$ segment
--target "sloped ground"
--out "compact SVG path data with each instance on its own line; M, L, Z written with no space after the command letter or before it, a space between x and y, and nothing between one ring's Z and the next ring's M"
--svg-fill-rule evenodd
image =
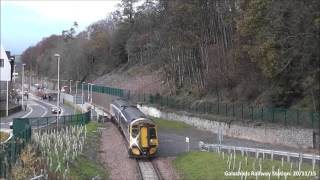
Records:
M162 75L160 71L161 70L156 71L152 70L150 66L135 66L126 71L118 70L100 77L94 81L93 82L93 83L101 85L110 86L125 89L142 93L154 93L159 92L162 90L163 86Z

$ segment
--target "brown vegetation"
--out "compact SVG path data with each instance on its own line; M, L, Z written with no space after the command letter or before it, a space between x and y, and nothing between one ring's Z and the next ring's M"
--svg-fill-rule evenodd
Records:
M54 35L44 39L35 46L29 48L23 53L22 58L34 72L42 76L55 78L55 68L50 68L56 63L53 59L53 53L59 52L64 62L61 72L64 79L83 80L88 81L117 69L127 70L131 66L152 64L153 68L161 71L165 87L170 94L181 94L185 93L197 95L213 94L219 98L231 101L248 101L253 103L287 107L295 105L311 110L319 110L319 65L319 37L320 17L318 11L320 7L320 2L316 0L307 1L293 0L280 1L258 0L177 0L173 1L163 0L147 0L135 9L136 0L122 0L118 10L114 12L107 18L94 23L84 31L76 34L76 24L69 30L64 30L61 36Z

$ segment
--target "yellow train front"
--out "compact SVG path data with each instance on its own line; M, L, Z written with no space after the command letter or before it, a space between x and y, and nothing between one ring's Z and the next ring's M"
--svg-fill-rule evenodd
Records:
M130 157L135 157L139 158L144 157L148 158L149 157L153 157L156 155L159 142L158 144L157 128L155 124L151 119L147 117L136 107L131 105L126 101L122 99L113 100L113 101L110 105L110 112L113 117L115 122L123 133L129 145L128 152Z

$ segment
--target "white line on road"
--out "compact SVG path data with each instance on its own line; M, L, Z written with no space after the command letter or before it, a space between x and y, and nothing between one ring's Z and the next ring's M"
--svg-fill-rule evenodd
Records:
M31 96L29 97L31 97L36 101L42 102L43 103L51 107L55 107L55 105L53 105L47 102L39 100L34 97L34 95L30 94ZM58 116L63 116L64 112L64 109L61 107L60 106L61 110L61 114Z
M43 117L48 113L48 109L44 106L43 106L38 103L37 102L38 106L39 106L43 109L44 109L45 112L40 116Z
M31 110L28 112L28 113L21 117L21 118L25 118L29 116L33 111L33 109L31 105L27 107Z

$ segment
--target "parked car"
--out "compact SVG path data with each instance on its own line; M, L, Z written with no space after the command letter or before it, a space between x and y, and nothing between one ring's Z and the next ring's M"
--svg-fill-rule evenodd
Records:
M65 93L69 93L69 86L64 86L61 88L61 92Z
M61 114L61 108L59 108L55 106L54 107L53 106L51 110L52 114L58 114L56 113Z
M10 129L13 129L13 122L9 122L9 125Z

